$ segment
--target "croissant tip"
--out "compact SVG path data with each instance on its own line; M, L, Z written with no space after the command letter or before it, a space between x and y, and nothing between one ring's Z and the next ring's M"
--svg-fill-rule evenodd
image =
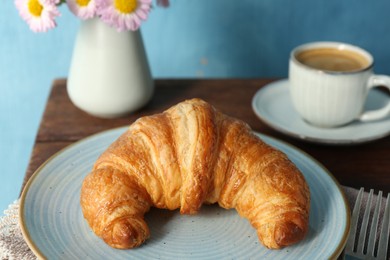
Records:
M104 241L112 247L119 249L129 249L137 247L141 245L149 236L149 231L146 224L143 220L134 218L130 219L123 218L109 226L106 230L109 232L104 233L102 237Z
M306 234L306 229L305 229L298 225L292 222L288 222L276 227L274 235L275 241L276 243L279 247L280 248L294 244L302 240Z

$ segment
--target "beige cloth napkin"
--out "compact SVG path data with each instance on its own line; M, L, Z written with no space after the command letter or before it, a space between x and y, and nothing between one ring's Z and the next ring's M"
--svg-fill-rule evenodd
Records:
M0 218L0 259L5 260L25 260L36 259L35 255L31 251L26 243L23 238L18 221L19 201L15 201L13 204L9 205L8 209L4 211L4 216ZM343 187L344 192L349 203L351 210L353 209L356 199L359 190L353 188L347 187ZM364 208L368 197L368 191L366 191L363 200L363 206ZM383 199L382 204L382 216L384 211L385 199Z

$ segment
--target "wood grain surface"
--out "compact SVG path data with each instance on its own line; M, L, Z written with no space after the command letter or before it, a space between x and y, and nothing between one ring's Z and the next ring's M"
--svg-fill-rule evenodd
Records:
M158 113L183 100L196 97L204 99L226 114L243 120L249 124L254 130L290 143L313 157L326 167L342 185L358 188L363 186L367 188L382 189L385 193L390 192L390 136L369 143L349 146L339 146L315 144L292 138L273 130L257 118L252 109L251 104L252 96L263 86L276 79L256 79L244 80L240 79L186 80L155 80L155 92L151 101L143 108L136 112L122 118L110 119L102 119L91 116L83 112L74 106L69 99L66 90L66 79L58 79L53 82L52 90L45 109L24 181L23 186L39 166L52 155L68 145L92 134L116 127L129 125L137 119L142 116Z

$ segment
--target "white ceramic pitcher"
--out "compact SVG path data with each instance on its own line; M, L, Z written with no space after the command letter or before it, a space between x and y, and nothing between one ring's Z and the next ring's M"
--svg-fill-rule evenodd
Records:
M139 30L135 31L118 32L113 28L105 24L97 18L93 18L82 22L75 43L67 84L68 95L75 106L88 113L95 116L105 118L110 118L119 117L134 111L145 105L151 99L154 89L154 85L147 59L141 35Z

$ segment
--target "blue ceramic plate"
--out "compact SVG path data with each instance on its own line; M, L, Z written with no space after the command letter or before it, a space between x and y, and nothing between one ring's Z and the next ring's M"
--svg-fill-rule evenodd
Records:
M97 134L73 144L56 154L39 168L27 184L21 198L20 221L23 234L30 247L38 257L50 259L235 259L321 259L338 257L345 245L349 229L349 209L340 187L330 173L322 166L306 154L287 144L266 136L259 135L269 144L285 152L304 174L311 191L310 230L304 241L281 250L268 250L258 240L256 233L247 220L240 217L235 210L225 210L215 205L204 206L199 214L194 216L181 216L178 211L152 209L146 216L151 232L151 238L141 247L130 250L119 250L111 248L92 232L82 215L79 200L81 184L97 158L126 128L119 128Z

